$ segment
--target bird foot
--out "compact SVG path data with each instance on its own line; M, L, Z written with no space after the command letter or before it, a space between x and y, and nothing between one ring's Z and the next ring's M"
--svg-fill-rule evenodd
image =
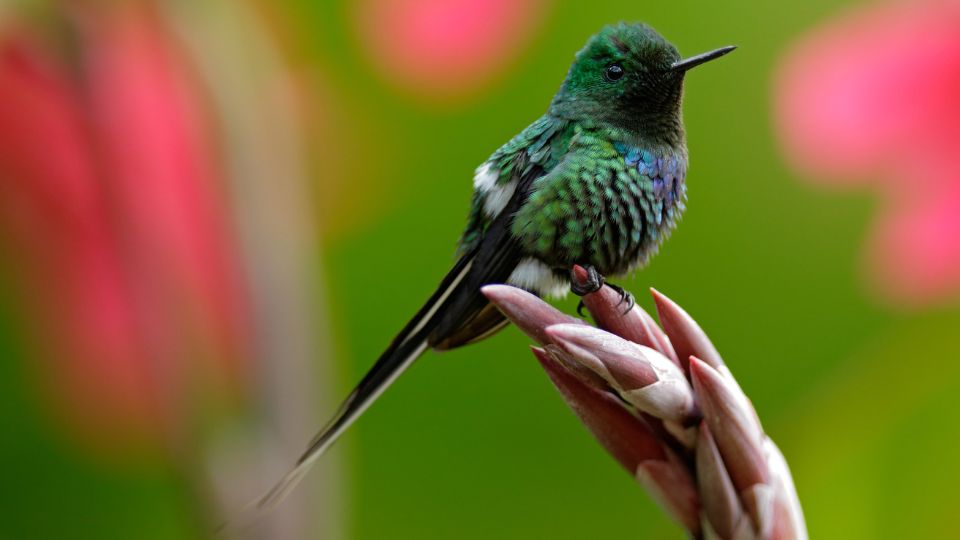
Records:
M635 299L631 293L627 292L624 288L614 284L606 282L605 278L594 267L590 265L583 267L575 265L571 272L571 291L578 296L584 296L596 292L606 284L620 295L620 299L617 305L627 304L624 314L628 313L636 304ZM586 307L582 299L578 302L577 312L580 316L584 316L584 308Z
M597 291L604 285L605 281L602 275L591 265L583 266L575 265L570 273L571 291L578 296L583 296Z
M576 295L581 297L597 291L604 285L605 280L601 274L591 264L584 267L575 264L570 273L571 291ZM576 309L578 315L585 316L584 312L585 304L581 298Z

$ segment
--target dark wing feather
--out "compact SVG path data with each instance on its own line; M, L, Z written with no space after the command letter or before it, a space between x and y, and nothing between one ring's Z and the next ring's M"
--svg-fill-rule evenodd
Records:
M494 304L487 304L473 317L461 326L458 330L439 341L432 344L434 350L443 351L453 349L485 339L507 326L509 322Z
M255 505L262 510L274 506L292 489L307 472L312 464L417 357L429 346L464 344L489 334L505 322L487 311L488 302L479 289L486 284L503 282L508 278L522 257L520 246L511 233L513 215L527 199L532 182L544 172L539 166L527 166L508 205L494 220L478 245L460 258L432 296L400 332L347 398L330 421L315 437L294 468Z
M514 236L511 229L514 215L527 200L533 182L544 174L543 168L532 165L525 167L516 167L525 173L517 179L517 186L508 204L493 221L475 251L474 263L461 285L450 297L438 325L428 340L432 347L442 343L457 335L457 341L464 344L473 342L478 335L487 333L501 322L490 319L488 324L476 326L477 335L465 335L461 332L489 303L479 290L486 284L505 282L525 255L520 244Z

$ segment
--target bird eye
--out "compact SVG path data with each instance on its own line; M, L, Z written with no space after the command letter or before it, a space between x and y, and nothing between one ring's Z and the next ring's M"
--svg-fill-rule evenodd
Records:
M605 79L612 82L621 79L625 73L622 67L619 63L615 63L608 66L607 67L604 74Z

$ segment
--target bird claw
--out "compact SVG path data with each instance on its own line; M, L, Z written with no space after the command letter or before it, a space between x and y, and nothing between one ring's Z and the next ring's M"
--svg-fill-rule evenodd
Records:
M580 299L577 306L576 311L579 316L584 317L586 316L583 310L586 307L584 301Z
M623 313L624 315L630 312L636 304L634 296L623 288L614 284L608 283L606 284L620 295L620 299L617 305L628 304L625 310Z

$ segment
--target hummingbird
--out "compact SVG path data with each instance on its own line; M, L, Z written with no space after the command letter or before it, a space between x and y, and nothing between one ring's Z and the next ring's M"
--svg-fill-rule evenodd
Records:
M682 59L676 47L645 23L620 23L603 27L577 54L547 112L497 150L475 170L470 209L453 266L423 306L402 329L299 458L293 469L256 504L260 509L272 507L290 491L311 466L366 409L427 349L448 350L482 340L506 326L507 320L481 293L482 285L505 282L542 296L559 297L570 291L581 296L601 288L607 276L625 275L644 266L675 226L685 207L688 157L681 108L684 77L689 69L729 53L734 45ZM588 270L586 284L571 277L574 264Z

